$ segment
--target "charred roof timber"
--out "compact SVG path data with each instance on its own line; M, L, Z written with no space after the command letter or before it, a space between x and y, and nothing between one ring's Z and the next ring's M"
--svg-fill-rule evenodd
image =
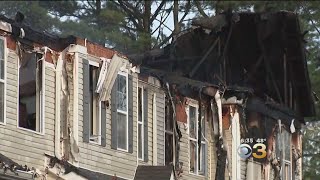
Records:
M206 18L193 21L194 28L180 34L177 39L167 46L159 50L153 50L144 54L138 54L129 56L132 63L141 65L145 67L141 72L149 73L155 70L159 70L165 72L160 74L161 78L172 79L168 74L173 73L177 76L190 79L190 81L184 80L179 82L180 87L187 85L192 81L203 82L195 86L202 87L206 82L212 87L218 88L224 86L226 91L232 87L244 87L248 89L253 89L255 95L263 101L270 100L277 104L291 108L296 112L298 117L309 117L315 115L315 109L306 62L303 35L301 32L298 19L296 14L290 12L280 11L281 12L263 13L233 13L227 12L214 17ZM173 80L178 81L179 77ZM167 74L163 77L161 74Z

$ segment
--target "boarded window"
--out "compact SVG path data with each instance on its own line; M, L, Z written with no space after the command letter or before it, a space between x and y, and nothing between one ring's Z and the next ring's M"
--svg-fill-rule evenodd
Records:
M42 126L43 122L42 113L43 104L41 103L43 98L42 81L43 83L42 74L42 61L38 60L38 59L35 53L23 53L20 61L19 70L19 127L20 127L39 132L43 131L42 130Z
M4 53L5 51L4 44L4 40L2 39L0 39L0 122L2 122L3 123L5 118L4 115L4 99L5 93L4 95L5 78L5 72L4 74L5 68L5 57Z

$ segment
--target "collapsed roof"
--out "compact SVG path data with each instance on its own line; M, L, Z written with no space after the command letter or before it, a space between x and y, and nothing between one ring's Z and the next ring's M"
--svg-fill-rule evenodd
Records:
M254 90L254 95L266 101L271 99L273 102L284 105L293 109L297 112L299 116L306 117L315 116L315 110L306 61L304 40L300 30L298 18L296 14L289 12L282 11L274 13L226 13L213 17L205 19L198 19L193 22L193 28L182 33L170 44L164 48L150 51L143 54L133 55L129 56L132 62L143 66L142 73L163 77L167 77L173 74L179 77L187 78L219 87L223 86L227 90L231 87L246 87L241 89ZM190 83L186 81L181 85Z

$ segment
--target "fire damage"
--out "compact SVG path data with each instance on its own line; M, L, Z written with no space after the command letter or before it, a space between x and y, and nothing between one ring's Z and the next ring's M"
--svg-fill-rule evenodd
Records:
M166 91L166 126L173 133L166 135L166 162L171 161L178 176L182 173L182 164L179 160L181 132L178 123L187 123L187 115L185 108L188 97L197 100L199 104L198 112L199 120L204 114L211 127L214 138L217 159L214 178L218 180L229 179L233 176L244 178L248 172L253 172L248 165L251 158L241 161L241 168L233 155L240 143L233 140L228 141L228 136L238 139L253 138L255 143L260 139L265 145L266 156L260 159L252 158L262 169L260 174L266 179L281 179L289 179L291 175L301 179L301 156L302 152L301 135L301 127L305 124L304 117L314 116L315 111L306 62L304 34L301 32L297 15L290 12L282 11L273 13L223 13L214 17L194 20L191 28L179 34L172 43L162 49L152 50L143 54L133 54L128 57L133 64L140 66L140 75L157 77ZM241 169L241 174L234 174L237 168ZM239 133L237 131L236 121L238 121ZM201 130L201 120L198 124ZM199 139L199 148L201 144Z

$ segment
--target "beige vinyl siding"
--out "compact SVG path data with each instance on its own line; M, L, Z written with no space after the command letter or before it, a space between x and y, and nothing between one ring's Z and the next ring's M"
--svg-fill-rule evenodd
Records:
M44 170L44 153L54 155L54 121L55 117L54 113L55 103L55 73L53 69L48 67L45 68L45 124L44 135L28 131L17 127L18 121L18 72L18 56L16 52L8 49L8 56L6 61L7 75L6 98L6 125L0 125L0 135L1 153L11 159L22 165L26 164L30 167L34 167L39 169Z
M164 165L164 126L165 110L164 93L162 89L152 84L147 83L143 81L139 80L139 87L144 87L142 88L147 89L148 103L148 162L146 162L139 160L139 164L142 165L153 165L153 100L153 95L156 94L156 107L157 129L157 165Z
M103 147L97 144L89 143L84 143L82 138L83 134L83 82L83 59L88 59L87 55L79 53L78 72L79 83L78 88L78 96L79 102L78 106L79 110L78 114L79 140L79 148L80 154L79 163L80 167L99 172L111 175L116 175L123 178L132 179L134 175L137 165L137 140L136 142L137 114L136 110L137 108L137 75L132 73L133 79L133 143L133 153L130 153L117 150L111 149L111 106L107 107L106 118L106 147ZM94 58L89 57L90 61ZM97 57L95 60L99 60Z
M212 122L209 118L209 125L207 129L208 134L207 138L209 142L208 149L208 174L208 179L215 179L216 174L217 162L217 155L216 150L217 152L216 144L216 140L214 138L212 128L213 130L212 123ZM210 164L211 162L211 166ZM211 171L211 175L210 173Z
M164 125L165 119L165 95L163 91L159 89L156 96L157 112L157 161L158 165L164 165L165 161L165 155L164 153L165 149L165 138L164 140L165 134L165 129Z

